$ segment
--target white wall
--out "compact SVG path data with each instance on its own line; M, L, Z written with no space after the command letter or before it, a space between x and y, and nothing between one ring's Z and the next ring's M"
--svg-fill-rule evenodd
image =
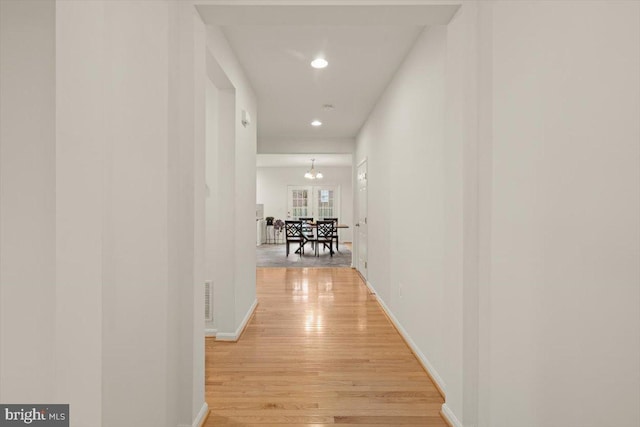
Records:
M206 190L205 186L206 54L206 31L203 23L191 2L171 1L169 5L168 43L169 47L169 100L169 127L168 131L169 141L169 211L169 280L168 355L169 361L167 405L168 413L165 423L179 422L181 426L194 425L206 415L207 406L204 400L204 343L202 331L204 323L204 298L203 285L205 278L204 254L205 250L205 205Z
M341 153L353 153L355 149L355 139L351 138L290 138L260 138L258 141L258 153L263 154L323 154L328 153L332 154Z
M215 282L215 308L218 337L235 337L244 320L256 301L256 291L255 214L257 133L256 129L257 115L255 94L221 29L216 26L207 26L207 48L235 90L234 94L224 93L219 97L234 96L235 108L233 119L234 128L232 132L223 133L218 142L218 162L225 162L224 169L227 173L218 175L220 204L224 204L222 218L228 220L220 222L220 226L225 228L232 242L230 246L219 246L219 251L226 251L222 258L229 262L217 264L224 277ZM240 119L242 110L246 110L252 118L252 122L247 128L242 125ZM230 112L225 108L221 108L224 115Z
M549 2L496 2L484 11L491 25L483 27L481 37L491 42L491 50L481 57L490 63L483 70L491 75L489 90L492 108L488 119L491 126L490 165L485 165L482 178L491 184L491 217L480 225L490 230L489 286L486 290L489 309L480 315L487 324L488 379L481 390L491 396L488 405L481 406L488 427L543 426L593 427L606 425L628 427L640 425L640 130L640 2L558 1Z
M221 214L218 210L223 206L215 201L220 200L219 187L219 161L220 156L218 152L219 142L219 106L220 92L210 79L206 80L206 122L205 169L206 191L205 222L205 280L217 283L226 281L216 276L221 272L216 264L219 244L222 237L220 233L225 230L218 225L221 221ZM205 326L210 334L216 330L216 318ZM226 242L222 244L226 246Z
M447 366L448 360L444 350L445 335L456 332L447 330L446 317L453 316L452 307L444 306L445 285L455 285L461 259L459 247L460 233L460 181L454 174L460 173L459 144L452 148L445 143L446 27L432 27L421 34L358 135L355 163L368 158L368 281L411 339L442 388L448 388L446 373L462 370L460 366ZM456 247L448 250L449 258L445 258L445 245Z
M257 172L257 184L256 203L264 204L264 216L272 216L276 219L287 220L288 198L287 186L291 185L306 186L312 185L308 179L304 178L305 168L287 167L258 167ZM324 177L319 185L340 185L340 212L339 217L340 223L349 225L350 229L340 229L340 242L351 242L353 233L353 206L352 167L316 167L323 173Z
M103 86L107 73L103 66L105 25L102 19L104 9L101 3L56 2L56 9L56 191L56 294L56 358L57 398L59 402L73 402L73 422L81 425L103 419L103 397L103 274L107 271L103 258L103 229L109 218L105 205L104 197L107 186L106 173L110 165L105 159L108 136L104 128L107 110Z
M473 27L468 10L461 8L447 26L446 33L445 131L445 143L443 148L444 194L443 295L443 349L444 359L441 372L446 381L446 409L459 416L463 420L464 405L470 399L465 399L463 373L465 369L463 349L463 334L464 316L470 314L464 307L464 254L464 244L469 241L469 236L465 234L465 210L468 206L464 198L465 171L469 170L469 164L465 160L465 140L468 140L468 127L469 116L466 109L470 101L466 94L469 65L473 62L469 58L468 39Z
M105 129L108 141L106 196L107 200L104 237L103 340L103 422L105 426L115 425L123 416L137 424L148 422L137 408L150 406L152 402L167 399L169 356L167 352L169 336L166 329L155 325L167 325L169 320L168 297L169 278L166 269L169 241L167 222L168 188L157 183L168 182L168 129L156 125L164 122L168 114L167 74L168 49L162 50L161 39L167 40L168 7L151 1L146 8L125 3L104 4L105 38L110 41L102 55L111 72L106 77L108 90L104 94L108 117ZM166 412L151 416L154 423L162 423L169 416ZM132 402L129 396L132 392L145 395L141 402ZM149 23L149 32L140 29L139 23L142 19ZM70 9L68 20L76 19ZM156 31L152 38L150 27Z
M0 400L4 403L49 402L55 399L55 304L56 288L55 191L56 187L55 148L55 7L54 1L1 1L0 6L0 293Z
M207 237L207 273L206 280L212 280L214 287L214 329L228 333L236 330L235 294L235 248L237 243L235 239L235 214L236 210L235 195L235 180L230 178L235 176L235 90L218 89L209 79L207 87L207 180L210 190L208 199L207 222L211 230Z
M204 403L204 362L201 246L196 236L205 231L202 216L196 212L205 200L195 179L202 170L198 146L204 147L204 29L191 5L176 1L119 2L103 1L81 2L60 0L56 2L2 2L2 103L0 213L0 299L0 397L3 402L71 403L71 426L172 426L191 425Z
M640 286L640 49L640 4L636 2L574 1L466 2L445 31L433 27L421 36L359 135L355 162L369 158L369 281L441 379L447 395L447 409L456 425L495 427L615 426L634 426L640 424ZM427 226L416 235L432 239L419 247L406 242L402 203L413 191L423 195L415 205ZM420 176L410 172L419 167L425 172Z

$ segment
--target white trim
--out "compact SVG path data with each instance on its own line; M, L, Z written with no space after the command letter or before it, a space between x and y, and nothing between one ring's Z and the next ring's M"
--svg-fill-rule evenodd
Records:
M365 283L366 285L369 289L372 295L376 296L376 300L377 298L379 302L380 301L375 290L371 284L368 280L365 280ZM387 311L386 308L385 311ZM383 308L384 310L384 307Z
M205 328L205 337L216 337L217 333L217 329L211 328Z
M258 303L257 299L256 299L246 314L244 318L234 333L217 332L216 336L216 340L221 341L232 341L234 342L238 340L242 332L246 326L249 320L253 314L256 308Z
M179 427L201 427L209 412L209 408L207 403L205 401L195 419L191 425L181 424L177 426Z
M208 403L204 402L196 418L192 424L192 427L201 427L202 424L206 418L209 411Z
M441 414L444 419L445 417L445 421L449 423L451 426L456 427L464 427L463 425L447 405L445 402L442 406L441 410Z
M446 394L446 385L443 379L437 372L434 367L418 347L407 332L382 299L376 295L376 299L396 328L400 333L409 346L415 354L418 360L429 374L438 387ZM367 286L375 293L371 284L367 280Z

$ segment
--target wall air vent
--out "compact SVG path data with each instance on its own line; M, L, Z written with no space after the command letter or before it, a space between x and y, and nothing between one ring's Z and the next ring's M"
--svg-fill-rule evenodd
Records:
M205 322L213 322L213 281L205 281L205 308L204 306L205 312Z

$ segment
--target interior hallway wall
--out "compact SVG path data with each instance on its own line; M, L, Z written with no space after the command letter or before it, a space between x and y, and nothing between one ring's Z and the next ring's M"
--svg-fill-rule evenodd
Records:
M56 180L55 157L55 102L55 1L1 1L0 6L0 276L0 400L4 403L21 403L27 401L50 401L55 398L55 305L51 303L56 297L55 277L56 271L55 200Z
M204 29L192 5L174 1L119 2L105 1L80 2L62 0L1 2L2 115L0 207L0 317L0 397L3 402L69 403L72 409L71 426L191 426L204 405L204 373L203 312L203 300L197 234L201 231L197 211L196 146L202 142L204 106L197 92L204 76ZM199 42L202 58L193 55Z
M446 391L448 413L456 426L511 427L596 426L607 425L636 426L640 421L640 305L640 121L640 4L636 2L578 1L537 2L465 2L446 30L446 63L443 80L437 30L429 30L420 38L358 136L356 163L366 156L369 161L369 279L376 292L427 359ZM423 249L403 244L403 225L397 225L411 190L428 202L411 203L424 219L441 227L417 232L432 239ZM433 133L442 117L436 106L444 108L445 140ZM410 147L418 154L422 164L406 155ZM420 166L424 180L406 171ZM415 305L403 302L404 294L421 301ZM405 120L415 110L420 119ZM413 262L403 266L403 255Z
M481 53L481 83L486 95L484 153L491 160L482 164L481 180L490 187L489 216L483 218L480 227L488 231L485 287L480 289L487 306L482 308L480 320L486 325L486 338L481 348L481 405L482 425L494 427L543 427L547 426L594 427L606 425L628 427L640 425L640 96L640 3L619 1L489 2L482 7L480 36L486 47Z
M209 190L207 197L207 220L206 280L211 280L214 285L214 297L213 310L215 330L230 333L236 330L235 295L235 250L236 244L234 232L235 228L235 180L229 178L235 176L235 90L219 89L209 80L207 86L207 145L206 149L207 163L207 183Z
M445 258L445 243L460 245L460 183L456 176L460 174L459 151L446 144L445 108L447 51L446 46L447 28L438 26L427 29L420 35L360 132L354 164L358 164L365 157L368 161L368 280L380 299L388 308L412 342L422 361L427 365L441 388L448 390L447 372L461 370L461 366L445 367L448 362L444 341L448 339L460 339L461 330L447 330L447 318L461 316L460 312L453 312L454 305L444 305L445 285L459 286L459 283L446 283L445 261L454 264L446 267L457 272L461 269L461 252L450 251L449 258ZM445 200L454 202L445 206Z
M355 138L275 138L263 137L258 140L258 152L261 154L326 154L353 153L355 149Z
M228 221L222 221L218 226L225 227L232 240L230 247L219 246L219 250L228 252L223 257L229 262L225 265L219 264L229 282L222 281L215 284L216 293L214 310L221 315L217 317L218 339L234 339L256 303L256 255L255 248L256 236L255 215L257 127L257 104L254 92L222 30L216 26L207 26L207 48L236 92L232 94L221 91L221 99L233 95L235 110L221 109L221 114L233 114L230 119L234 126L232 134L219 134L219 161L226 162L222 167L226 174L222 173L217 176L224 196L216 202L224 205L225 217ZM250 124L246 127L241 124L240 118L243 110L247 111L252 119Z

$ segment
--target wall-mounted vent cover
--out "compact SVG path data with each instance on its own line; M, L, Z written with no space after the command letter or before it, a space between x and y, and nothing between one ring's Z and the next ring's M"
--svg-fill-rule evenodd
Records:
M205 308L204 306L205 312L205 321L209 322L213 322L213 281L206 281L205 284Z

